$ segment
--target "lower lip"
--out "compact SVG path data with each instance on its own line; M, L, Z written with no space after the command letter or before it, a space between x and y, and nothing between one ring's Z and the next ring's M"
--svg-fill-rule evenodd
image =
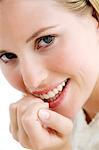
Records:
M60 95L55 101L49 102L49 107L51 108L55 108L59 106L63 101L65 96L66 96L67 89L70 82L70 79L67 84Z

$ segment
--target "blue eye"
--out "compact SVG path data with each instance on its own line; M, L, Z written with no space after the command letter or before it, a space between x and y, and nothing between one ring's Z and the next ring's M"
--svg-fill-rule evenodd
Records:
M1 55L0 58L4 63L8 63L8 61L12 59L17 58L17 56L15 54L11 53L5 53Z
M49 35L45 36L44 36L38 39L36 43L37 46L35 47L38 49L43 47L47 47L51 45L54 41L55 40L55 36Z

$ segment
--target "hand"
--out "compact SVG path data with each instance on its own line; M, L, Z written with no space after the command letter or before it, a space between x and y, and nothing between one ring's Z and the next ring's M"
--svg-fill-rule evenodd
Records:
M73 126L72 121L65 117L49 109L48 103L44 103L41 99L37 98L35 98L31 95L27 95L19 101L15 103L10 106L10 120L11 118L10 130L14 138L15 139L20 142L20 143L23 147L28 148L34 150L69 150L71 149L70 142L70 138Z

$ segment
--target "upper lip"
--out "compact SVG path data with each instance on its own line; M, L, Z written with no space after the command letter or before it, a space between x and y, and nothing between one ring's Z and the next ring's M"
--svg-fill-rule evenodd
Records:
M65 80L61 82L46 88L38 90L32 91L32 94L35 94L33 95L38 94L39 95L46 94L50 91L57 87L59 85L63 82L64 82L68 79L65 79Z

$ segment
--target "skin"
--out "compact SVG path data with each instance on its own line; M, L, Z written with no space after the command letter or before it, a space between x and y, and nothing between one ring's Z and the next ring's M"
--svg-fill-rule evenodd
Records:
M10 52L16 55L17 57L10 60L6 63L1 60L6 57L3 57L0 61L0 66L3 73L6 78L11 85L15 88L27 94L23 98L14 104L10 105L10 111L11 125L10 129L12 134L14 138L20 142L22 146L38 150L56 150L60 150L71 149L69 142L69 140L72 130L73 123L72 122L79 110L83 107L85 108L91 119L99 110L99 66L99 32L98 23L95 18L93 18L90 11L86 16L79 16L63 8L52 0L45 1L36 0L32 1L20 0L22 1L16 0L6 0L0 4L1 15L2 13L0 24L1 28L0 33L0 49ZM70 79L70 83L65 97L63 102L56 108L51 110L46 102L45 103L40 99L33 96L31 92L36 90L45 89L63 81L69 77ZM41 47L37 45L36 40L46 35L50 35L54 36L53 42L47 46L45 45L44 41L39 43ZM27 39L42 28L46 28L47 27L52 27L44 31L27 43ZM42 109L48 112L50 116L46 119L40 117L40 111ZM61 121L61 124L57 123ZM46 144L45 141L45 137L46 139Z

